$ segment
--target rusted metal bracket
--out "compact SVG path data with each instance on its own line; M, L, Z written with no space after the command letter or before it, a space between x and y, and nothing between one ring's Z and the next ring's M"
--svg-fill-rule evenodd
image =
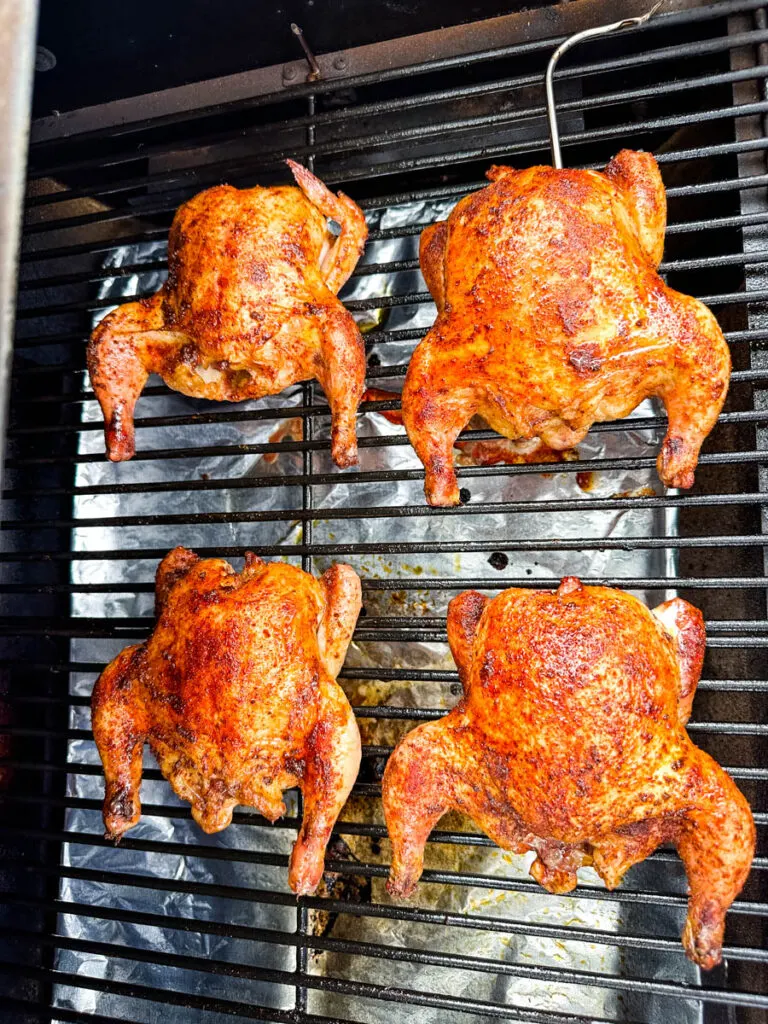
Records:
M321 69L315 57L306 40L302 30L296 23L291 23L290 27L292 32L297 38L305 54L307 62L309 66L309 71L306 75L305 80L307 82L317 81L323 77ZM292 84L295 80L297 76L295 65L293 63L285 65L283 73L283 79L286 84Z

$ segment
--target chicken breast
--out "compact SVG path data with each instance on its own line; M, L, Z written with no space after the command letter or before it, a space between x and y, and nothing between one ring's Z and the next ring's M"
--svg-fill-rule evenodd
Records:
M107 454L112 461L129 460L135 453L133 409L150 373L158 373L170 387L192 397L235 402L279 393L296 382L316 378L328 396L332 419L331 450L336 463L343 468L357 463L356 412L363 393L365 373L364 345L355 321L335 295L351 274L364 247L368 229L361 209L344 194L335 195L303 166L287 160L299 187L237 189L227 185L207 189L183 205L175 215L168 242L169 279L152 299L124 304L106 317L93 332L86 354L91 381L104 416ZM338 237L330 232L328 218L338 223Z
M298 895L313 892L321 880L326 843L357 776L361 755L360 736L350 705L336 681L361 607L361 582L350 566L335 564L319 580L297 568L277 562L268 564L249 552L241 574L222 559L202 559L180 546L162 560L156 578L157 623L149 641L124 650L102 673L92 695L93 732L105 772L104 820L108 838L118 839L139 820L143 746L148 742L162 771L179 797L191 804L193 818L209 834L228 827L236 804L252 806L272 822L285 813L282 792L299 785L304 795L304 819L290 861L289 884Z
M392 846L389 892L402 897L412 894L422 872L424 846L431 831L450 808L464 812L501 847L517 852L537 851L530 874L552 893L565 893L577 886L577 868L591 863L609 888L617 886L626 871L666 841L676 846L689 878L690 902L682 941L690 958L706 969L720 962L726 912L747 879L755 847L755 828L748 804L724 769L693 744L685 730L704 656L705 634L701 612L678 598L650 611L635 598L618 590L583 586L577 578L565 578L556 592L509 589L491 601L476 592L461 593L449 606L448 637L464 690L464 698L445 718L415 728L399 743L388 763L383 782L384 812Z
M438 319L411 358L402 396L403 419L410 439L425 468L425 491L430 505L456 505L460 501L452 450L457 435L477 412L500 434L512 440L538 438L552 450L571 449L582 440L593 423L625 417L649 395L662 399L670 421L657 463L661 480L669 487L691 488L701 444L714 426L726 396L731 368L729 350L713 314L699 301L668 288L657 273L663 252L666 217L666 195L655 159L648 153L621 151L602 172L534 167L519 171L495 166L487 173L493 184L461 200L446 221L429 226L421 235L421 269L438 308Z

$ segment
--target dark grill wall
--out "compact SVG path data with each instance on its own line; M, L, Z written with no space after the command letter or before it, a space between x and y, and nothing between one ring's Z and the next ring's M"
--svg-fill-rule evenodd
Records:
M80 419L91 395L84 373L84 346L95 312L115 301L97 297L105 281L130 275L136 267L108 268L116 246L164 239L178 203L221 179L240 186L284 180L283 156L309 162L329 185L346 190L369 212L421 199L457 197L480 185L492 161L524 165L549 160L543 115L543 72L563 15L553 11L548 29L484 55L415 62L410 71L379 71L218 105L215 90L201 84L199 110L76 133L31 149L2 527L0 707L3 801L0 805L0 995L8 1021L113 1019L79 1009L49 1009L55 984L140 1000L145 1019L212 1020L227 1015L274 1021L368 1020L366 1006L391 1005L392 1019L409 1019L417 1005L446 1011L446 1021L506 1019L577 1021L567 1007L546 1011L409 987L399 970L408 963L617 989L627 998L617 1019L645 1019L635 1000L659 995L659 1008L696 1000L708 1020L765 1021L768 1006L766 869L768 692L765 540L768 294L761 278L765 265L768 33L763 3L730 0L705 6L681 2L645 30L579 48L563 66L558 87L566 165L600 166L624 145L656 152L668 187L670 226L663 270L670 284L710 303L731 343L735 370L729 400L702 458L695 488L690 493L552 499L543 510L573 517L591 509L678 510L678 536L508 542L498 519L531 512L531 502L479 500L470 492L488 478L503 482L552 468L526 465L461 470L470 502L457 510L426 509L415 489L413 504L382 506L368 498L376 484L422 479L418 469L376 469L376 450L404 443L402 437L365 433L361 471L347 478L326 467L325 401L315 388L303 387L303 404L244 411L235 406L180 402L173 417L138 412L138 462L228 455L227 446L199 443L206 425L301 417L305 439L238 446L237 454L275 454L290 475L292 499L276 509L261 502L270 478L196 479L193 489L212 495L213 512L187 512L188 478L161 485L161 511L119 516L107 524L116 532L142 529L143 548L121 543L99 555L105 564L163 557L170 532L183 544L187 528L252 523L252 547L313 569L321 558L387 555L400 567L437 552L503 552L509 561L503 580L491 562L481 576L458 582L483 589L540 584L516 569L516 559L531 550L675 550L679 579L604 577L589 580L660 593L669 585L704 610L711 642L691 725L692 738L731 770L753 806L760 836L753 874L728 920L726 965L694 986L632 971L642 951L677 956L677 937L655 932L642 912L625 935L551 924L543 936L620 947L627 973L618 977L472 958L443 949L366 946L348 935L357 919L414 920L440 933L501 926L420 906L377 903L370 884L386 874L384 826L341 819L326 864L339 877L327 894L300 900L296 932L238 932L238 925L136 912L125 894L141 888L203 895L211 886L115 872L100 833L68 835L63 812L89 803L67 794L66 775L99 775L99 768L68 757L67 741L89 735L72 727L68 708L87 704L84 695L68 696L68 677L95 675L100 665L72 661L70 640L87 636L121 643L147 634L151 620L73 616L72 595L117 591L113 583L73 583L73 531L84 523L74 512L75 466L104 459L84 453L78 439L100 426ZM61 933L60 911L80 916L249 939L299 952L290 970L134 949ZM76 950L292 988L295 1006L268 1010L256 997L227 999L101 977L62 976L56 950ZM395 580L364 578L367 615L358 623L357 642L445 641L440 616L380 615L382 596L393 590L454 593L458 581L447 576L409 582L400 572ZM387 312L429 302L420 278L412 288L348 301L375 326L366 334L370 384L398 389L407 364L387 355L405 341L414 345L424 330L390 328ZM647 892L648 871L674 858L664 850L611 897L628 906L683 907L682 892ZM120 900L96 907L67 907L59 897L61 879L79 876L120 886ZM448 669L345 668L346 682L420 680L426 687L457 679ZM530 893L534 883L433 868L425 877L430 884ZM376 722L411 723L443 714L437 702L431 707L359 707L358 716L370 739ZM185 852L201 858L285 865L285 858L206 841ZM357 277L417 270L417 226L372 230L371 238L411 237L410 256L395 265L360 266ZM368 742L356 798L376 802L386 744ZM563 463L557 472L606 474L653 466L651 457L628 455L609 461ZM489 524L470 540L442 541L423 527L458 515ZM267 908L292 907L296 901L277 885L271 891L222 886L221 899L254 901ZM370 519L367 544L328 543L322 524ZM75 870L62 864L62 843L104 847L103 867ZM355 979L315 971L317 952L345 953L361 965ZM185 447L150 452L141 437L160 426L187 427ZM312 507L317 488L351 481L352 501L331 511ZM482 846L485 840L451 822L432 838L438 846ZM284 520L303 525L294 542L264 545L259 531ZM392 984L385 986L363 981L369 958L391 960ZM382 855L350 861L344 838L364 835ZM336 992L338 1019L312 1011L312 992ZM586 3L584 25L611 19L617 5ZM116 481L112 491L144 498L151 487ZM225 542L210 549L237 559L247 546ZM378 538L393 518L401 525L398 544ZM173 818L188 812L160 803L152 813ZM575 896L600 901L603 892L584 885ZM237 828L260 827L257 816L241 813ZM531 928L523 921L504 921L511 934ZM122 849L142 849L142 841L127 837ZM148 574L133 589L151 594ZM168 393L153 380L148 398ZM622 432L623 424L608 424L595 431ZM158 858L174 851L152 843ZM159 256L141 272L165 266ZM365 415L389 405L366 404Z
M56 66L36 74L33 116L46 116L56 109L63 111L291 60L300 55L299 44L288 28L292 21L300 23L314 50L320 53L377 42L549 5L546 0L448 0L438 5L428 0L282 0L271 4L232 0L220 7L205 0L168 0L160 6L148 0L137 0L129 6L114 4L62 5L56 0L41 0L38 39L56 57Z

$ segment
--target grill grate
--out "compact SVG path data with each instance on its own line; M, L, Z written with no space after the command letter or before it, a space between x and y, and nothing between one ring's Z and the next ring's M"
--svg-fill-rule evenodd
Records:
M623 145L656 152L668 187L670 222L664 270L671 284L711 304L731 345L735 370L727 406L702 455L696 488L685 495L652 490L656 437L665 420L647 406L631 421L597 425L576 462L461 468L466 505L431 510L421 498L422 472L403 435L377 415L395 402L366 402L360 420L361 471L341 474L330 465L327 404L311 383L267 401L231 406L185 400L152 381L137 407L137 457L121 467L104 462L100 420L84 369L84 343L94 319L124 297L153 293L165 268L165 239L173 211L185 198L222 179L243 186L283 179L282 157L304 159L328 183L351 192L371 219L370 247L343 296L366 332L369 381L397 389L434 309L418 272L418 233L460 196L477 187L493 158L521 165L548 160L542 72L556 39L588 22L613 20L609 4L575 4L463 30L471 51L424 57L416 40L393 43L383 70L367 69L353 50L344 76L283 88L237 94L236 83L200 84L191 102L152 97L74 114L64 130L43 122L31 149L0 548L0 782L6 791L0 819L0 996L11 1021L173 1020L215 1022L228 1017L298 1022L414 1020L635 1021L759 1021L768 1009L768 801L766 538L768 175L768 23L762 2L673 0L645 30L582 47L557 74L566 165L600 166ZM656 601L673 589L704 609L710 642L690 729L695 741L728 767L752 803L760 837L752 876L728 918L725 967L703 977L684 964L677 936L686 902L676 855L660 850L610 894L588 877L572 897L549 897L485 837L448 818L431 837L429 865L416 901L394 905L382 897L388 850L378 808L381 770L394 741L412 723L441 716L459 684L446 655L444 605L458 589L541 585L576 558L588 560L584 581L630 588ZM275 827L243 808L226 834L203 840L154 767L145 768L144 825L114 849L100 835L100 769L90 736L87 694L104 660L149 629L154 564L176 542L235 559L251 548L317 572L341 556L363 575L365 608L343 676L364 733L363 770L327 855L327 892L297 901L285 888L286 855L302 811L298 799ZM611 480L644 482L632 495L612 492ZM298 419L301 439L273 439ZM463 439L494 437L473 429Z

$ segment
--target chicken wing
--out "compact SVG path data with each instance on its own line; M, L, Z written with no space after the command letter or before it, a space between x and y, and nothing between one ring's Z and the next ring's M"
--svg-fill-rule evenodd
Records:
M389 891L399 897L412 893L421 875L425 842L442 815L452 808L465 813L500 846L519 853L537 851L530 874L552 893L565 893L577 886L577 868L591 863L610 889L618 885L624 873L666 841L675 845L687 871L691 897L682 941L690 958L706 969L720 962L726 911L745 883L755 849L755 829L748 803L723 769L690 741L685 728L703 659L705 634L701 612L678 598L650 611L635 598L618 590L583 586L577 578L565 578L556 592L509 589L491 601L471 590L456 597L449 607L448 634L465 697L446 717L417 727L403 739L389 759L383 782L384 813L393 849Z
M455 505L460 502L452 449L456 436L477 412L500 434L512 440L538 438L554 450L574 448L594 423L625 417L646 397L658 396L667 408L668 428L657 463L660 478L669 487L691 488L701 445L716 422L726 396L730 374L730 352L714 316L701 302L668 288L656 272L663 252L667 199L655 159L647 153L622 151L601 172L533 167L522 171L496 166L487 173L493 184L461 200L446 221L429 226L421 235L421 269L439 310L435 325L413 353L403 389L403 418L410 439L425 468L425 491L430 505Z
M364 345L356 323L335 295L355 268L368 234L362 210L344 194L335 195L304 167L289 160L288 164L299 186L239 190L226 184L203 191L178 209L169 233L167 281L153 298L120 306L96 327L89 343L87 359L92 384L104 416L107 453L112 461L130 460L135 451L133 409L150 373L157 372L170 387L192 397L236 401L276 394L298 381L317 378L326 393L332 413L331 455L341 468L357 462L355 418L365 383ZM338 223L341 232L335 238L329 228L328 217Z
M228 826L237 803L252 806L272 822L285 813L282 791L299 785L304 795L304 819L290 861L289 884L298 895L313 892L322 878L325 848L333 827L355 781L361 757L360 737L351 707L336 681L361 607L360 579L348 565L333 565L319 580L295 567L277 562L268 564L249 552L241 574L222 559L202 559L180 546L161 562L156 577L156 626L148 642L125 649L101 674L92 697L93 731L107 779L103 812L108 837L118 839L139 820L143 746L147 741L177 795L191 804L193 817L205 832L217 832Z

